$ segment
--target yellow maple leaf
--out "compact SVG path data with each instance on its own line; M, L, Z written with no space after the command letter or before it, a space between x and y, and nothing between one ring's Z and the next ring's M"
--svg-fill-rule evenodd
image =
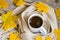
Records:
M48 36L44 39L47 40L52 40L51 36Z
M18 33L12 33L11 31L9 38L9 40L20 40L19 36L18 38Z
M56 40L60 40L60 29L56 29L55 28L54 33L56 36Z
M34 40L42 40L42 36L36 36L36 39Z
M13 1L16 5L17 6L21 6L27 3L23 0L15 0Z
M5 2L5 0L0 0L0 8L6 9L7 7L8 9L8 2Z
M60 9L55 9L55 12L57 16L57 19L60 20Z
M12 11L8 12L6 14L2 14L2 19L3 23L2 26L5 31L6 31L10 28L16 28L17 26L16 22L17 20L17 16L12 16Z
M42 2L38 2L35 4L35 8L36 7L38 12L42 12L47 13L50 8Z

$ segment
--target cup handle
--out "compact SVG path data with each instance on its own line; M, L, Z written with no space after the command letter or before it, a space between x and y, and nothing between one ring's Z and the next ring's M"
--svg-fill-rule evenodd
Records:
M40 31L42 34L43 35L47 34L47 30L43 27L42 28L41 26Z

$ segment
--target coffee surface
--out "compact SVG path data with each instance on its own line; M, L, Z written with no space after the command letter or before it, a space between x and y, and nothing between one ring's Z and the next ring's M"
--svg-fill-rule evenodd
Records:
M41 26L43 23L42 19L40 17L36 16L32 17L29 21L30 21L30 25L34 28L38 28L41 27Z

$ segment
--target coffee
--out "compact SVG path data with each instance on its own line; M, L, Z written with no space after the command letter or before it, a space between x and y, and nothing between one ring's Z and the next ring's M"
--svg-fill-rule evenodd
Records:
M41 27L41 26L43 23L42 19L40 17L36 16L32 17L29 21L31 21L29 23L33 28L37 28Z

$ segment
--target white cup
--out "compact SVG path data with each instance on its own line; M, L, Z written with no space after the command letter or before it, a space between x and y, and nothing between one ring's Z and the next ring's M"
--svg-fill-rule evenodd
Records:
M33 32L38 33L47 34L47 31L44 27L45 22L44 21L43 17L39 14L35 13L37 14L32 14L28 19L28 23L29 29ZM32 27L30 24L30 19L35 16L40 17L42 21L43 22L41 26L37 28Z

